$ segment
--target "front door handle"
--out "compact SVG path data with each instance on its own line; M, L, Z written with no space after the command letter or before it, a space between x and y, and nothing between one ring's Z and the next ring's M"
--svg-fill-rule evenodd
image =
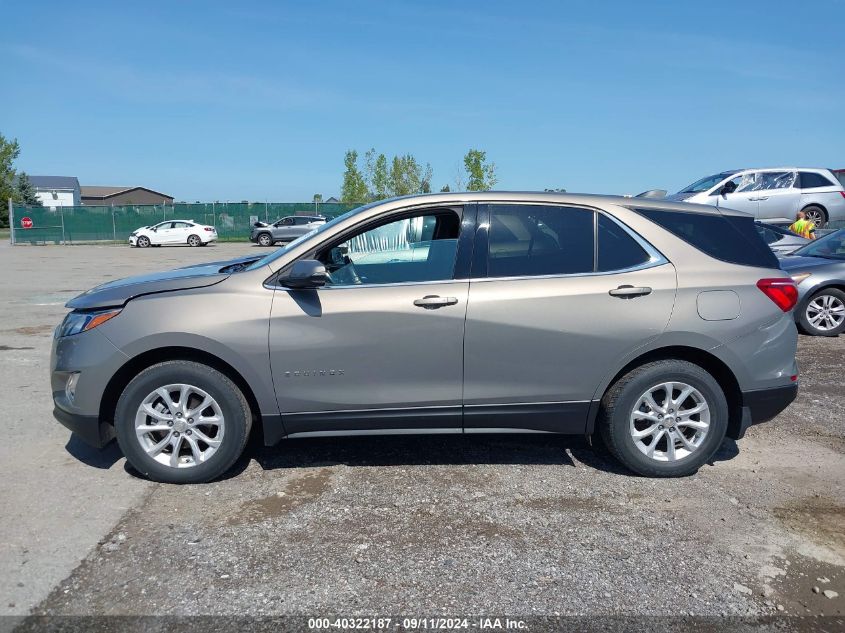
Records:
M631 298L639 296L644 296L649 294L652 292L652 288L648 287L636 287L629 285L622 285L615 289L610 290L609 293L611 296L623 298Z
M458 299L455 297L442 297L435 295L428 295L422 298L414 300L413 304L418 307L421 307L427 309L436 309L445 306L458 304Z

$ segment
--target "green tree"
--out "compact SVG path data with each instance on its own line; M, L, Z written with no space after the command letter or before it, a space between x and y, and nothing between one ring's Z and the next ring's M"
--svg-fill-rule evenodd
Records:
M448 184L445 184L440 190L440 192L450 192L451 190Z
M323 202L323 198L322 194L318 193L315 193L312 199L312 202L316 204L321 203Z
M426 165L422 172L421 180L419 189L420 193L431 193L431 183L433 172L430 163L426 163Z
M36 194L36 189L25 172L20 172L17 176L17 180L15 202L26 205L39 207L43 206Z
M349 203L357 203L366 202L369 198L369 194L364 177L357 164L358 154L356 150L348 150L345 155L344 161L345 169L343 176L343 182L341 190L341 201Z
M389 197L389 190L390 176L386 156L382 153L377 156L374 163L373 170L370 182L373 199L378 200Z
M9 227L8 206L8 199L17 199L17 193L15 184L15 170L13 166L14 162L20 154L20 148L16 139L9 140L0 133L0 226L5 227Z
M495 163L487 163L485 151L474 149L470 149L464 157L464 164L467 175L467 191L484 191L491 190L495 185L497 180Z

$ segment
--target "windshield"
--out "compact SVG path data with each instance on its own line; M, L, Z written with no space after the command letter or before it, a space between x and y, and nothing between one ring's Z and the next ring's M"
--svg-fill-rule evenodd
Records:
M706 191L710 189L726 178L737 172L734 171L729 171L709 176L697 181L681 190L679 193L698 193Z
M845 229L841 229L814 241L794 251L793 255L802 256L819 257L837 260L845 260Z
M264 257L250 265L246 270L253 270L267 265L283 255L288 251L314 236L328 230L336 224L375 205L376 203L371 203L351 210L323 224L288 243L284 246L273 251Z

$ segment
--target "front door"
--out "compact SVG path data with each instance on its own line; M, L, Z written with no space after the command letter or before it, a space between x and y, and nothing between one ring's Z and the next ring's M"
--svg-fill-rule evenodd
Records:
M738 176L727 182L733 183L735 189L732 193L728 193L723 196L718 193L718 188L714 193L714 205L744 212L752 214L756 214L758 206L758 192L756 191L761 185L761 181L758 173L754 172L749 172Z
M464 422L466 431L508 428L583 434L591 401L603 377L627 355L661 333L669 321L677 283L674 267L640 238L608 216L589 209L551 205L491 204L479 208L479 228L470 289L465 342Z
M287 433L399 429L460 430L463 369L463 342L468 290L467 274L473 227L468 225L461 238L463 208L436 208L390 218L320 247L315 256L325 264L332 280L327 286L314 290L275 289L269 335L272 373L279 405Z

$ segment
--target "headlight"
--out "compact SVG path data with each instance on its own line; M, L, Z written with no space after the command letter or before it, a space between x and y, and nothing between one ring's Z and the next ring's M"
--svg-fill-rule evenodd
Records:
M811 273L799 273L791 276L792 280L795 282L796 286L806 279L811 276Z
M112 318L118 315L121 311L119 308L99 311L89 312L69 312L60 326L56 331L56 337L61 338L73 335L93 329Z

